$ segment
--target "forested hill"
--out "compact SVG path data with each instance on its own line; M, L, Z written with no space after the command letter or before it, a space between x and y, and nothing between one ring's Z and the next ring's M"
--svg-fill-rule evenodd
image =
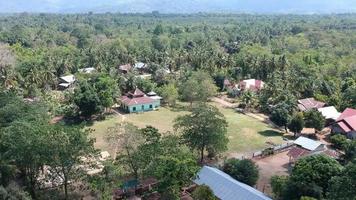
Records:
M132 13L137 12L141 13L146 12L158 11L162 13L184 13L207 12L228 12L261 13L335 13L356 12L356 0L283 0L100 0L102 1L94 0L13 0L9 1L3 0L0 3L0 13L25 12L46 12L67 13L90 12L88 11L99 12L117 12Z

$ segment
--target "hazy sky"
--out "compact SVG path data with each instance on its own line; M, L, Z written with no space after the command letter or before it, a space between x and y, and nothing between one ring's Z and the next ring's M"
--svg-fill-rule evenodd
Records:
M99 12L118 12L150 12L154 10L157 10L161 12L171 12L176 13L182 12L186 13L195 12L221 12L225 11L232 12L272 13L329 13L352 12L356 12L356 0L0 0L0 12L6 13L17 12L86 12L90 11Z

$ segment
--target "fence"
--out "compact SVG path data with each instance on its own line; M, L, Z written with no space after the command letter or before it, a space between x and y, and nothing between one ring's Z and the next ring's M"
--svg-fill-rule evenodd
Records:
M281 152L294 145L294 143L293 142L289 142L287 143L283 143L285 144L278 145L264 149L261 151L254 152L252 156L253 158L256 157L264 157L272 154Z

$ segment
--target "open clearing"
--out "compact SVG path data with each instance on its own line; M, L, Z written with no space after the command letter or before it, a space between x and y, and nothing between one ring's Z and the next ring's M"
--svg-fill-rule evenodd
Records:
M227 134L229 141L227 154L230 156L245 155L261 149L270 146L267 142L271 143L280 144L282 143L282 134L269 125L251 117L238 113L231 109L223 108L220 104L212 103L215 106L224 114L229 125ZM182 108L176 109L161 107L159 110L137 114L125 114L125 120L132 123L141 128L150 125L159 129L162 133L166 133L168 131L172 132L174 119L177 117L189 113ZM121 122L123 116L117 115L113 115L102 121L97 121L92 125L88 127L94 130L91 134L91 136L96 138L96 142L95 146L100 149L109 151L111 154L112 151L105 140L107 129L117 123Z
M257 189L264 192L268 194L272 194L272 190L270 184L270 180L272 176L277 175L288 175L289 162L289 158L287 155L288 151L283 151L285 152L278 153L274 155L266 157L266 158L259 159L255 161L256 163L259 167L259 179L256 186Z

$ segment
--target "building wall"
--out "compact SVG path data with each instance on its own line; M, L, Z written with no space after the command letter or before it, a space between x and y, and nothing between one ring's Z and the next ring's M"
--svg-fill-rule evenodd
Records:
M127 112L132 113L143 112L147 111L151 111L159 107L160 107L160 101L158 100L154 102L149 104L140 104L129 106L125 109Z
M356 139L356 131L352 131L348 133L347 132L347 137L351 139Z
M332 127L332 133L340 133L345 134L345 132L336 124L335 123Z
M356 131L353 131L346 133L336 124L335 123L332 127L332 132L335 133L340 133L345 135L350 139L356 139Z

